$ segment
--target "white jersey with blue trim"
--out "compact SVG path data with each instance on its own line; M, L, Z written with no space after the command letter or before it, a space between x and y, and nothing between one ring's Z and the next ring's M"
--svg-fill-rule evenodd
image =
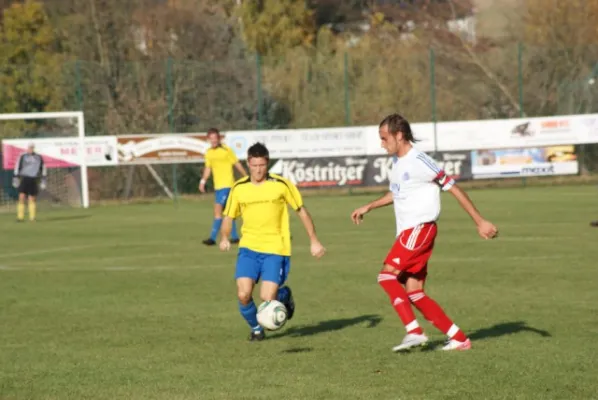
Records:
M403 231L428 222L435 222L439 217L441 208L440 195L440 190L449 190L455 183L453 179L447 176L444 172L431 157L413 147L407 154L401 157L393 157L389 188L393 195L393 199L397 230L397 236Z

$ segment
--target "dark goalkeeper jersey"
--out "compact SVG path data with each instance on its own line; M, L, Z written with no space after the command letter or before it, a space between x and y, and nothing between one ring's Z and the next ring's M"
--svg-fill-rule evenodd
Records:
M23 153L19 158L14 170L14 175L20 177L24 177L37 178L46 176L46 169L42 158L39 154L35 153Z

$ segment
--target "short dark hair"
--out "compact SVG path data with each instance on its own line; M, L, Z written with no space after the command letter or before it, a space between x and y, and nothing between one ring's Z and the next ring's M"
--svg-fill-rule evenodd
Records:
M215 134L220 135L220 131L216 128L209 128L207 131L207 135L209 136L211 134Z
M259 142L258 142L249 147L248 150L247 155L248 155L247 159L252 158L264 158L268 160L269 160L269 152L265 145Z
M387 116L383 119L379 125L379 129L386 125L388 126L389 133L396 137L398 131L402 133L404 139L410 142L414 142L419 141L414 138L409 122L405 118L400 115L395 113Z

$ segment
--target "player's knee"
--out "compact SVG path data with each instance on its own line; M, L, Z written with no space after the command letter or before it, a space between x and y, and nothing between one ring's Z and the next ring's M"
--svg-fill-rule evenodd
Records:
M407 292L422 291L423 291L424 287L424 281L415 277L411 276L406 280L405 287L407 291Z
M400 271L391 265L389 264L384 264L380 272L382 274L391 274L397 276L399 275Z
M252 298L252 296L251 292L242 290L239 290L237 294L239 302L243 305L246 305L250 303Z

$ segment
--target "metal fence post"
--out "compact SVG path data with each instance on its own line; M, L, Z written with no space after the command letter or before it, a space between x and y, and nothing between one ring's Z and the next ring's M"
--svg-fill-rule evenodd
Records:
M261 63L262 65L261 55L258 53L256 53L256 80L257 102L257 126L258 130L263 128L264 124L263 123L263 109L262 86L262 72Z
M349 63L348 54L346 51L344 54L344 91L345 97L344 95L345 117L345 125L350 127L351 123L351 115L350 100L349 77Z
M434 136L434 156L436 159L438 150L437 129L437 117L436 102L435 67L435 53L433 48L430 48L429 52L430 74L430 86L431 108L432 120L433 124Z
M173 59L169 57L166 63L166 93L167 97L168 117L169 132L172 134L175 130L174 121L174 112L173 108L174 104L173 93L174 93L172 72L173 66ZM174 201L176 206L178 203L178 189L177 164L172 164L172 171L173 191Z

